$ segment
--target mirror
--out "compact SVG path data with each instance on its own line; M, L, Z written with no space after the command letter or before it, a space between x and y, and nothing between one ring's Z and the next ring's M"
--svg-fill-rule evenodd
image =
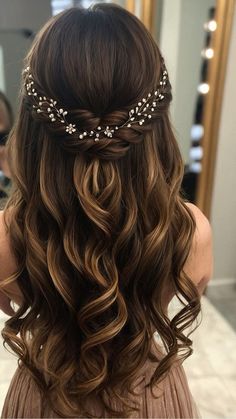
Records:
M196 195L197 179L202 167L202 160L203 154L202 139L204 131L203 122L203 118L205 107L205 98L209 91L208 76L209 65L214 53L211 47L212 37L216 29L215 12L216 4L215 0L190 1L186 0L179 2L164 1L163 3L160 36L160 46L162 50L167 52L166 60L169 65L170 76L173 86L173 101L171 109L172 120L180 146L185 164L185 175L183 183L184 190L189 200L196 203Z

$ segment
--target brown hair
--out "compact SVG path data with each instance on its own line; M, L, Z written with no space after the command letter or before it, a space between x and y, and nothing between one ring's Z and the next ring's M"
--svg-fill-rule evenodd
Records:
M28 96L22 83L21 102L17 120L8 142L11 169L15 187L5 212L11 212L11 221L8 225L12 249L19 265L19 271L8 280L17 279L26 300L2 330L4 339L30 371L56 412L63 416L89 415L89 411L84 408L86 400L93 395L100 399L111 415L128 416L136 409L118 392L121 388L129 391L147 357L151 357L151 337L156 329L168 353L158 364L150 383L154 386L168 371L181 349L183 360L192 353L191 340L183 332L196 318L200 309L199 295L193 282L182 270L189 253L195 228L195 221L180 190L183 173L183 162L169 119L169 104L172 98L170 82L165 87L164 99L157 106L152 119L142 124L118 130L113 138L103 138L96 142L92 139L79 140L75 135L69 135L60 123L54 123L32 109L32 99ZM157 86L161 74L162 58L157 45L142 23L134 16L122 8L111 4L97 4L89 9L70 9L52 18L39 33L25 61L30 68L39 92L58 101L68 111L69 122L91 130L99 125L119 125L127 119L128 110ZM164 299L167 288L178 296L184 306L170 321L165 311ZM121 399L122 407L119 413L105 402L106 393Z

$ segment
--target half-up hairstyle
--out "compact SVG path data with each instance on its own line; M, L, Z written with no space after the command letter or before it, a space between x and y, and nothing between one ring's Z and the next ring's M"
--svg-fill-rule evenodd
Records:
M25 76L23 72L18 117L8 141L8 149L14 188L4 213L10 237L12 251L20 268L7 282L16 280L24 296L24 302L8 321L2 333L6 343L19 357L21 365L28 369L55 412L62 416L92 415L86 403L93 395L99 399L110 415L128 418L136 409L126 397L139 373L148 358L157 364L150 382L152 387L167 374L177 356L183 360L192 353L192 342L183 331L194 322L200 310L199 294L191 279L182 270L189 253L196 225L195 220L182 194L183 162L169 119L169 106L172 98L170 81L166 82L163 100L159 102L151 118L142 125L137 124L117 130L112 139L105 137L96 142L92 139L80 139L75 134L66 132L64 126L35 111L32 97L26 94ZM94 130L98 125L105 126L121 125L127 118L129 110L158 85L164 61L157 45L142 23L134 16L120 7L109 4L97 4L88 9L72 8L52 18L38 34L25 60L25 66L29 66L38 92L57 101L60 107L68 110L67 121L86 130ZM151 341L156 330L166 350L165 356L160 360L151 351ZM170 320L167 314L168 302L175 294L184 307ZM117 411L107 401L107 396L116 398L121 407Z

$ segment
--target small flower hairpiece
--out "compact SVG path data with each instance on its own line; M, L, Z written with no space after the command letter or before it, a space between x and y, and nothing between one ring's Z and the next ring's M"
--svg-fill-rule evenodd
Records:
M26 75L25 87L28 95L33 96L35 104L33 106L37 113L41 113L47 111L48 116L52 123L57 121L65 125L65 131L71 135L77 133L79 139L83 139L87 137L94 138L94 141L99 141L101 134L104 134L107 138L112 138L115 131L125 127L129 128L134 124L144 125L145 119L152 119L152 114L157 106L157 102L158 102L164 99L163 88L166 84L168 75L166 69L163 70L160 82L158 87L154 92L150 93L139 101L135 107L130 110L128 119L122 125L110 126L106 126L104 129L102 126L98 126L94 129L90 131L85 131L87 130L80 131L78 126L67 121L66 116L69 112L61 107L57 107L57 101L42 95L37 92L32 74L30 72L30 67L28 66L23 71Z

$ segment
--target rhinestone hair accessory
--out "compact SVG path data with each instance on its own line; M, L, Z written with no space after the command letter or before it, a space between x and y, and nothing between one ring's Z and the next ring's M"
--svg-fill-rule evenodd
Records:
M91 138L98 142L102 133L108 138L112 138L115 131L125 127L129 128L134 124L143 125L146 119L150 120L158 102L164 99L163 89L166 84L168 75L166 68L164 68L159 85L153 93L148 93L148 95L140 100L128 113L128 119L121 125L103 127L98 125L95 129L88 131L79 129L79 127L74 124L68 122L66 117L69 112L65 109L59 106L56 100L47 97L38 93L35 87L35 83L32 75L30 71L30 67L29 66L24 69L23 73L26 75L25 84L27 95L33 97L34 101L33 107L37 113L45 113L51 121L52 123L59 122L65 126L65 132L71 135L77 134L79 139Z

